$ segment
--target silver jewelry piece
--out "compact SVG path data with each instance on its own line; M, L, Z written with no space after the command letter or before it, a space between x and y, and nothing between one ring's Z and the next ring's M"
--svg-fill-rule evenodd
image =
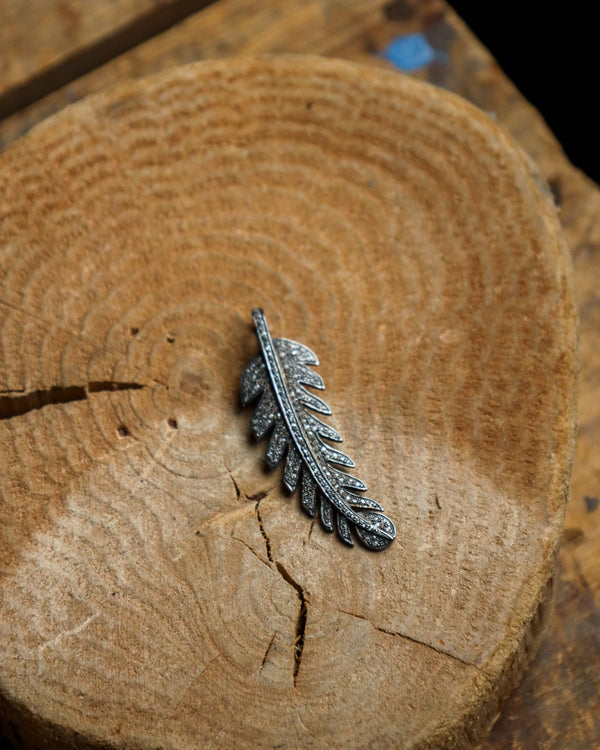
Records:
M246 366L241 379L241 400L244 407L261 395L251 422L251 429L257 439L261 439L273 428L266 456L269 468L275 468L287 451L284 474L284 483L291 493L295 490L301 475L301 502L305 511L313 518L319 509L322 525L326 531L333 532L335 523L339 535L346 544L353 545L351 525L362 544L370 550L379 551L388 547L396 536L394 523L382 513L383 508L376 502L356 492L366 492L367 486L360 480L333 465L350 468L355 466L350 458L323 440L342 442L342 438L332 427L318 419L312 412L328 415L332 413L327 404L304 387L324 389L323 379L306 365L319 365L317 357L308 347L288 339L272 339L262 310L257 308L251 312L262 352Z

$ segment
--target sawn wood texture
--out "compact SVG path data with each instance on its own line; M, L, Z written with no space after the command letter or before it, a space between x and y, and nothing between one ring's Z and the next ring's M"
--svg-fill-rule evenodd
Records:
M90 98L47 121L0 156L2 390L2 598L0 633L5 730L24 745L130 747L464 747L480 739L530 660L547 615L568 489L575 419L575 313L570 258L552 199L533 163L486 115L458 98L393 73L318 58L239 59L185 67ZM264 448L248 440L250 411L237 406L239 374L257 349L249 312L257 304L266 310L274 334L305 342L319 354L334 421L370 490L397 524L398 538L385 554L347 548L302 514L297 497L282 492L280 475L264 471Z

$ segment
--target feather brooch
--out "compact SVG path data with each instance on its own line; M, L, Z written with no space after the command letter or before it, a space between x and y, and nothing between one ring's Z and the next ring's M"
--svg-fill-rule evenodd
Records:
M353 546L352 528L365 548L376 551L384 550L394 540L396 532L393 522L382 513L382 506L362 494L367 488L364 483L343 470L355 466L351 459L325 441L341 442L342 438L332 427L319 419L315 414L331 415L331 411L325 402L307 390L306 386L318 389L324 389L323 379L307 365L319 365L317 357L308 347L287 339L272 339L263 310L254 308L252 314L261 351L246 367L241 378L241 402L245 406L261 396L250 424L253 434L259 441L272 429L266 459L269 466L274 469L285 455L284 485L293 493L300 483L302 508L312 517L319 513L324 530L331 532L336 528L341 540Z

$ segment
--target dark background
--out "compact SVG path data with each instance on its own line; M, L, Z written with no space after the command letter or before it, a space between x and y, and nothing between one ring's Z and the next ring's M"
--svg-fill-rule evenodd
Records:
M598 112L600 93L600 26L595 18L596 3L579 0L570 3L504 0L498 3L492 3L485 0L450 0L451 5L494 56L504 71L527 99L540 111L573 163L596 181L600 183L600 173Z

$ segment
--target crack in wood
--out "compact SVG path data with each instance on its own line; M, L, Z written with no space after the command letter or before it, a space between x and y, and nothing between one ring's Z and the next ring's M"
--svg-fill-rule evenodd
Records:
M264 526L260 512L260 500L258 500L255 506L255 511L260 531L265 543L268 560L275 567L286 583L293 587L297 594L299 602L299 608L296 620L294 643L294 658L293 681L295 688L300 667L304 645L308 610L308 601L303 588L289 573L280 561L275 561L272 552L270 540Z
M293 681L295 688L301 663L304 644L308 610L308 601L305 595L303 587L296 581L291 576L281 563L277 561L276 565L277 569L286 582L296 590L299 601L299 609L296 622L294 645L294 662Z
M227 469L230 477L234 486L236 494L236 498L239 502L241 496L241 492L239 486L236 481L232 473L229 469Z
M271 548L270 541L264 527L261 516L259 507L260 503L260 500L257 500L255 507L255 512L257 519L260 531L265 543L267 555L269 562L273 563L274 561L272 554Z
M130 382L102 381L91 381L87 385L65 386L53 386L49 388L26 392L19 390L3 393L6 395L0 395L0 420L5 420L24 415L32 411L40 409L50 405L63 404L86 400L90 394L94 393L130 390L137 390L147 387L141 384Z
M335 611L366 621L377 631L391 636L398 637L429 649L441 655L448 657L461 663L466 666L473 668L482 675L487 676L484 670L474 663L464 659L451 652L435 646L430 643L423 641L398 631L387 629L377 625L370 619L366 616L338 608Z
M271 564L260 556L253 547L242 539L233 535L233 533L229 536L232 540L240 543L250 551L256 558L260 560L261 563L265 565L271 570L272 570ZM197 534L200 532L196 532Z
M272 636L266 648L261 664L259 668L259 672L261 672L265 664L270 650L277 634L277 631L275 631Z

